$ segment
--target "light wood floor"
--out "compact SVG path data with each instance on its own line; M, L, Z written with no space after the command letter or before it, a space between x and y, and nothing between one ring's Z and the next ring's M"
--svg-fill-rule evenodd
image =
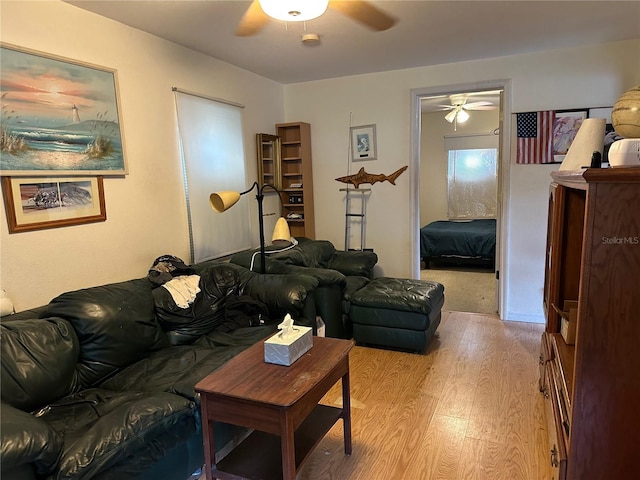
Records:
M551 478L542 399L537 387L538 371L537 363L542 325L501 321L493 315L444 312L438 335L424 356L356 346L350 354L353 450L352 456L344 456L342 422L338 422L312 454L298 475L299 480L371 480L375 479L432 480L547 480ZM325 397L323 403L340 405L341 395L338 383Z

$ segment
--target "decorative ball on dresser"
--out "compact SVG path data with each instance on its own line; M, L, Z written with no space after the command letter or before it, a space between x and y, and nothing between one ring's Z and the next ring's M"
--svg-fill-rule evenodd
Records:
M625 138L612 143L609 151L609 162L612 167L627 167L629 166L640 167L640 84L623 93L616 102L613 108L612 115L612 123L616 133Z
M637 85L622 94L615 103L612 113L612 123L615 130L620 136L627 138L640 138L640 85Z

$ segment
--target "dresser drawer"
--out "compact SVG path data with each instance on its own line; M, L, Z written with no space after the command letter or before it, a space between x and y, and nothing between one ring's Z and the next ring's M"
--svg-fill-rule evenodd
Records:
M547 363L549 360L549 345L547 341L547 334L543 332L540 342L540 355L538 358L538 366L540 370L540 376L538 380L538 386L542 393L549 390L549 385L547 381L546 370L547 372Z
M558 394L569 415L571 411L572 393L573 365L574 361L575 349L573 346L567 345L559 334L554 334L549 337L552 360L554 364L554 369L556 376L556 382L558 389Z
M565 440L561 425L562 420L560 414L557 393L557 388L553 376L551 362L547 362L548 367L545 371L545 381L549 388L543 393L544 397L545 414L549 444L549 459L552 470L552 480L566 480L567 452Z
M539 390L543 393L549 389L546 373L547 365L551 358L551 351L550 347L547 333L543 333L541 338L541 342L539 360Z
M550 381L550 388L554 401L555 412L557 415L557 430L560 432L565 444L568 445L570 436L570 412L561 386L558 380L559 375L556 363L553 361L549 363Z

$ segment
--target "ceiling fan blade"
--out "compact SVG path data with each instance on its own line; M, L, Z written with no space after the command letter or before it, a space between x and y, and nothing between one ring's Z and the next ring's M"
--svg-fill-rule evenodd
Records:
M437 108L443 110L452 110L457 108L456 106L452 105L434 105L433 108Z
M361 0L339 1L330 0L328 8L332 8L373 30L379 31L383 31L392 27L396 24L397 20L366 1Z
M498 106L496 105L490 105L486 106L477 106L473 108L468 109L468 110L477 111L489 111L498 109Z
M469 110L476 110L485 109L482 107L489 107L493 108L495 107L492 103L485 101L478 101L480 102L475 102L467 103L463 105L463 108Z
M259 32L269 20L270 17L265 14L260 5L258 0L253 0L253 1L245 13L240 21L237 29L235 33L238 36L250 36Z

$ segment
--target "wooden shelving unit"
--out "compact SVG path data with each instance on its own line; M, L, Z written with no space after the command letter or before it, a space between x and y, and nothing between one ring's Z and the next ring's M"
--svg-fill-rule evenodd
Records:
M588 169L576 172L554 172L550 190L544 294L545 332L542 337L540 361L540 389L544 395L554 479L565 480L640 478L640 463L638 459L640 440L640 288L640 168L609 168L605 169ZM561 319L555 307L562 308L565 300L578 300L578 307L575 345L568 345L560 333Z
M283 215L287 220L293 237L302 237L315 238L313 186L310 124L302 122L276 124L276 134L280 139L281 143L280 152L280 188L282 192L283 210Z
M281 188L281 174L280 170L281 166L280 156L281 148L281 139L276 135L260 133L256 135L256 144L258 160L258 182L261 186L264 184L270 184L279 189Z

